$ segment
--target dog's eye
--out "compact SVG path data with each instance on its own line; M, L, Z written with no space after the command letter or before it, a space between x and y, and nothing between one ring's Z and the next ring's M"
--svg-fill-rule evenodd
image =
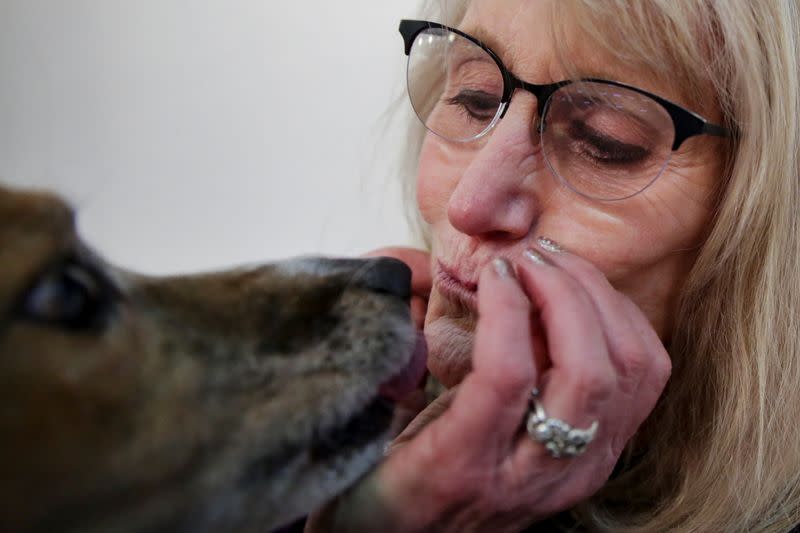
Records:
M112 300L108 285L95 271L74 261L68 261L42 276L24 296L21 304L20 313L22 318L51 325L73 329L89 329L103 327L110 310Z

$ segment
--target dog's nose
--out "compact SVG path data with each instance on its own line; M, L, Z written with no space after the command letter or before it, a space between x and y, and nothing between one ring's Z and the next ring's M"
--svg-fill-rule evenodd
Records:
M368 260L369 266L360 270L356 279L359 286L378 292L390 294L408 300L411 295L411 269L403 262L394 258L381 257Z

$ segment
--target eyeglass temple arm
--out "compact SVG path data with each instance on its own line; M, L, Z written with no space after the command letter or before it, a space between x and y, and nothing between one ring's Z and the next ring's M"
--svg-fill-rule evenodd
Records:
M723 137L727 137L731 136L731 131L724 127L719 125L706 122L703 125L701 132L708 135Z

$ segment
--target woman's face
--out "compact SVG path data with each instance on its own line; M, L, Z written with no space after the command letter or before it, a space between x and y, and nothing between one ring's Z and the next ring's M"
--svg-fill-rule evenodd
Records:
M496 256L518 261L539 236L549 237L566 249L590 261L603 272L615 288L629 296L642 309L664 341L670 329L677 297L709 224L721 171L721 144L713 136L690 137L673 156L668 166L651 186L632 198L612 202L591 200L568 189L550 171L542 156L534 124L536 111L535 96L518 90L508 111L487 138L469 143L452 143L428 133L422 148L417 181L417 205L432 231L434 285L427 312L425 330L429 346L429 370L447 387L458 383L469 370L476 311L477 280L481 269ZM473 0L459 29L485 41L519 79L543 85L569 78L559 63L559 52L551 41L551 0ZM600 54L567 25L566 40L560 49L581 75L623 82L657 94L690 109L685 98L674 88L681 83L666 84ZM691 109L717 123L720 116L710 101L705 107Z

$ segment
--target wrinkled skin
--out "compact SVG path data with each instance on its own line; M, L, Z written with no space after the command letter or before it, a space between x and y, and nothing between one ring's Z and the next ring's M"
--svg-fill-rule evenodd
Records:
M676 152L660 177L640 195L619 202L600 202L575 194L550 173L542 157L535 128L536 101L532 94L517 92L505 116L487 137L464 146L428 134L422 147L417 178L417 204L432 232L432 250L428 262L414 274L432 280L425 321L430 373L451 389L414 420L378 469L314 518L306 531L453 531L514 532L569 508L593 495L606 482L624 447L654 407L670 375L671 363L665 348L680 292L711 219L724 161L721 141L705 136L690 139ZM552 0L474 0L459 28L471 35L480 35L517 77L542 85L567 78L549 33ZM675 81L631 69L604 56L565 21L567 42L562 44L582 76L621 81L688 106ZM521 429L532 388L537 386L547 414L583 429L598 421L599 430L583 456L569 460L552 458ZM491 263L498 257L510 261L513 276L500 276ZM720 120L711 97L697 111L713 122ZM559 244L561 253L538 242L541 235ZM421 253L403 249L398 256Z

